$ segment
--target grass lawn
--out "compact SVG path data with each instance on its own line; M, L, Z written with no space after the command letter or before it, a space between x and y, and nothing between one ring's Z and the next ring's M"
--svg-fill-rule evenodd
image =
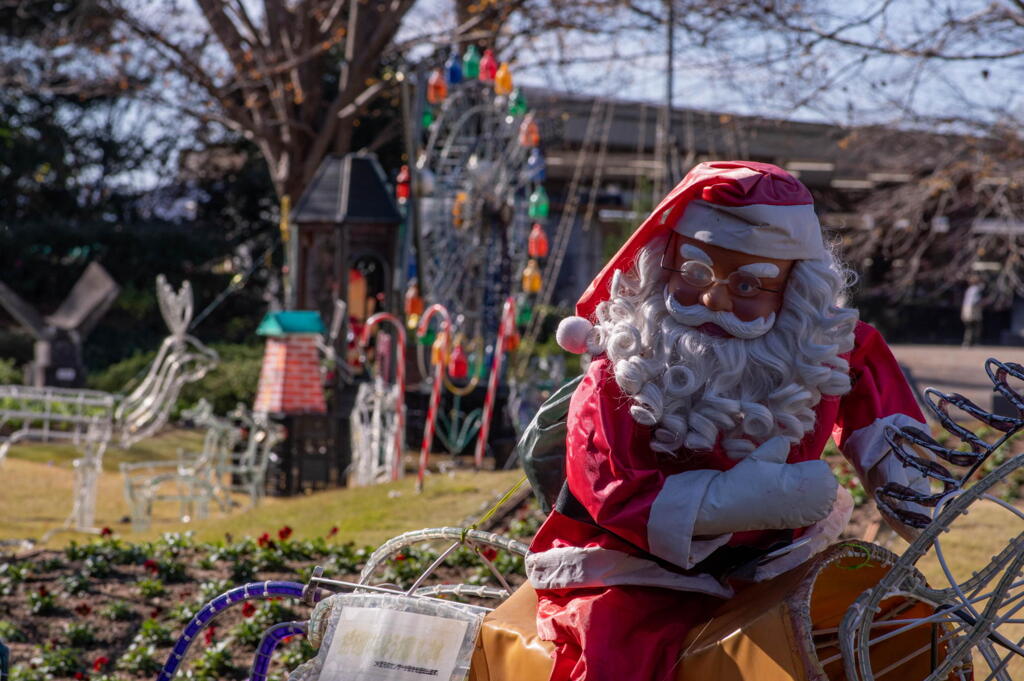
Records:
M290 498L267 498L258 509L246 509L247 497L235 496L240 506L226 514L213 507L206 522L181 523L177 519L178 504L171 502L155 505L151 531L133 534L128 521L129 509L123 494L123 479L116 466L123 461L174 459L178 448L195 449L201 441L200 433L178 430L140 443L127 451L111 448L104 457L104 471L99 482L96 525L109 527L125 540L149 540L164 532L194 530L199 540L217 540L230 533L235 538L275 531L285 525L292 527L298 539L325 535L333 527L339 527L338 539L364 544L376 544L400 532L432 526L456 524L482 513L482 509L522 477L518 471L476 473L465 471L427 477L424 494L415 494L413 475L394 483L365 488L339 489ZM13 447L7 460L0 465L0 539L39 539L46 531L60 525L71 511L72 462L78 455L74 447L65 445L34 444ZM58 547L83 536L71 533L57 533L48 545Z
M178 449L195 452L201 449L204 434L200 430L170 429L155 437L142 440L126 450L111 445L104 454L103 465L105 471L118 473L120 463L176 459ZM63 443L26 443L13 446L9 451L8 458L45 464L70 469L73 461L82 456L81 450L71 444ZM6 477L0 468L0 481L4 481Z

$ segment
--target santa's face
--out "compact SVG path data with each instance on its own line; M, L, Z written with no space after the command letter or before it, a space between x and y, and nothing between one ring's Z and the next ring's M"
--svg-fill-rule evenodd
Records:
M679 306L673 316L712 336L750 338L762 335L770 329L783 302L783 293L794 261L756 256L708 244L683 235L673 234L668 241L662 264L669 271L667 291Z

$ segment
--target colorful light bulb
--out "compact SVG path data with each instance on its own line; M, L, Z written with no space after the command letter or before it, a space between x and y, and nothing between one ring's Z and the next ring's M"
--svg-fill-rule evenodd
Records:
M432 125L435 120L435 116L433 110L430 106L425 106L422 117L422 128L428 128Z
M510 68L508 62L502 62L495 75L494 84L496 95L507 95L511 93L513 89L513 82Z
M546 162L542 153L538 147L534 147L531 151L526 163L527 177L531 182L543 182L546 178Z
M521 278L522 288L525 293L539 293L542 287L542 279L540 270L536 260L531 259L523 270Z
M443 365L447 363L446 342L445 343L446 338L444 333L441 333L436 336L431 348L431 365L441 364Z
M475 44L470 44L466 50L465 54L462 61L462 67L463 77L467 80L477 79L480 75L481 59L479 51Z
M513 89L509 98L508 109L508 114L511 116L520 116L526 114L528 109L526 98L521 89L517 87Z
M409 198L410 192L410 174L408 165L402 165L396 179L396 197L399 202L403 203Z
M519 327L526 327L530 322L532 318L532 306L526 305L522 305L518 307L516 317L516 325Z
M529 113L523 119L520 125L519 134L519 142L520 146L528 148L536 148L540 142L540 137L539 128L533 114Z
M498 64L491 49L486 49L483 54L480 63L479 79L483 82L494 82L498 68Z
M454 223L457 228L461 228L464 223L464 207L468 197L467 192L461 191L456 193L455 200L451 210Z
M469 365L468 358L461 344L458 344L450 354L448 365L448 372L451 378L458 380L465 380L468 376Z
M456 50L453 48L449 57L445 64L445 74L448 85L454 85L460 83L463 79L463 74L461 60Z
M537 220L542 220L547 218L549 214L549 199L543 185L539 185L530 195L529 200L528 214L530 218Z
M528 255L532 258L546 258L549 252L549 242L545 231L540 223L534 223L528 238Z
M418 317L423 313L424 307L424 303L419 290L418 281L415 279L411 279L404 296L404 308L407 316L416 315Z
M435 105L440 104L447 96L448 89L445 80L445 76L441 68L436 68L432 73L428 81L426 94L428 102Z
M506 336L504 342L504 351L509 352L514 352L519 347L521 340L520 334L515 330Z

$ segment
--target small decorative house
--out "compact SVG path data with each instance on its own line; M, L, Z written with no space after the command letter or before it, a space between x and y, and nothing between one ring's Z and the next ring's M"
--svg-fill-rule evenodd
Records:
M320 369L319 351L317 341L326 332L319 313L315 311L287 311L268 314L257 329L257 334L268 337L260 375L257 395L253 412L277 415L322 414L327 411Z

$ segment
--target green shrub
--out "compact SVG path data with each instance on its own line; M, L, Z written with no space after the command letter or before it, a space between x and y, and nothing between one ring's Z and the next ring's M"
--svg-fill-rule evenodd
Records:
M113 621L128 621L134 619L136 616L135 612L125 603L121 601L113 601L100 612L102 616Z
M192 618L196 609L185 603L180 603L172 607L167 612L167 617L172 621L181 624L187 624Z
M11 670L9 677L9 681L49 681L46 675L41 671L28 666L14 665Z
M161 624L153 619L147 619L142 623L137 637L143 642L158 647L164 647L169 646L174 643L174 638L169 627Z
M251 405L254 401L262 362L263 345L214 345L220 357L220 362L216 368L200 381L186 386L181 393L178 405L190 405L205 397L213 406L215 413L223 414L234 408L240 402Z
M60 578L59 581L62 591L66 594L72 596L83 594L88 592L90 588L90 581L88 577L82 574L74 573Z
M32 658L31 663L37 670L50 677L71 677L77 672L85 670L78 650L67 648L59 648L48 644L38 650L38 654Z
M137 583L140 593L143 597L148 599L155 598L165 595L166 589L162 581L158 579L150 579L140 579Z
M250 404L254 401L262 359L263 345L217 344L212 346L220 355L220 364L201 381L186 386L181 393L175 412L198 401L201 396L213 405L215 413L227 413L239 402ZM140 353L108 367L100 372L90 375L88 382L89 388L125 394L139 383L156 354L155 351Z
M19 643L26 642L27 638L24 634L16 625L9 621L5 620L0 620L0 640L9 643Z
M135 640L117 661L117 669L143 675L151 675L161 670L163 666L161 662L157 660L154 646Z
M219 646L206 649L195 661L189 671L190 678L196 681L221 681L225 678L239 678L244 675L244 671L233 665L230 651Z
M30 571L30 564L26 562L20 563L6 563L0 564L0 595L12 595L15 591L18 585L24 582Z
M0 384L4 385L19 384L23 384L23 375L22 371L16 364L15 359L0 359Z
M69 644L73 647L87 647L93 644L96 639L93 627L87 623L81 623L72 621L65 624L65 633Z
M27 598L29 609L32 614L43 616L55 614L57 611L56 600L55 596L43 587L38 588L40 589L28 593Z
M255 650L262 639L265 627L260 621L253 619L243 619L235 628L231 630L231 634L236 642L248 649Z

